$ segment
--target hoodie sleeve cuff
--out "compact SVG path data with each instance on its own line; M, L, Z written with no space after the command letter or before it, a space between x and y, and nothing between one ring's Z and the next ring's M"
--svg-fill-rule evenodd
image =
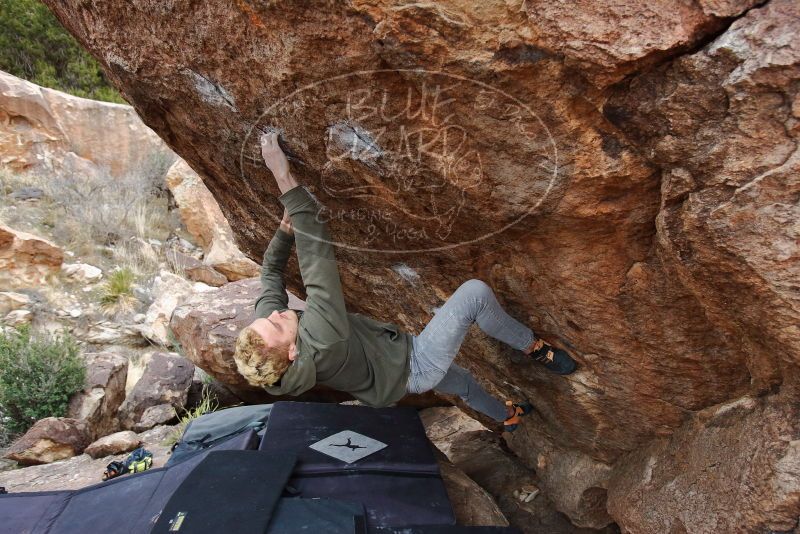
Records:
M315 202L313 198L303 186L298 185L280 196L279 199L287 210L290 216L301 211L308 206L315 206Z
M279 227L276 232L275 236L280 240L287 243L294 243L294 234L289 234Z

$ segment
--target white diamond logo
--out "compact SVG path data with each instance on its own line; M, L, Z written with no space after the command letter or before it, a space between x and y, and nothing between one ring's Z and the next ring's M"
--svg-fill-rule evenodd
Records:
M386 444L363 435L349 430L345 430L310 445L310 448L349 464L368 456L386 447Z

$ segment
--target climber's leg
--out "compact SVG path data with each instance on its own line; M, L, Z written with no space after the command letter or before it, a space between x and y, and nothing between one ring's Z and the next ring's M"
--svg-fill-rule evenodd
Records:
M569 374L575 371L576 363L566 351L553 347L541 339L537 339L532 331L508 315L499 304L491 288L482 281L473 279L464 283L448 301L452 300L458 296L458 300L466 304L456 308L468 317L472 317L484 333L530 355L534 360L540 363L552 372L559 374Z
M459 349L470 326L475 322L487 334L519 350L525 350L534 343L534 335L532 331L508 315L500 306L490 287L480 280L473 279L462 284L436 313L420 334L414 337L408 391L412 393L420 393L434 388L444 377L451 365Z
M511 415L504 403L491 396L479 385L470 372L453 363L442 379L433 390L441 393L457 395L471 408L490 417L499 422L503 422Z

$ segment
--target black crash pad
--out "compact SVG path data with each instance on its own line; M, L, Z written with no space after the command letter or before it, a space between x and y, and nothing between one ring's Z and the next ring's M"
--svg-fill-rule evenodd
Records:
M434 524L455 525L455 519L433 450L416 411L409 407L377 409L361 406L291 402L274 403L260 449L273 455L287 451L298 455L298 462L289 483L305 498L327 498L363 503L369 529L380 526ZM348 463L320 452L310 447L343 431L354 432L387 445L372 454ZM354 437L352 445L366 442Z
M277 505L266 534L282 534L298 532L336 534L366 534L366 521L364 513L364 507L359 503L348 502L330 499L282 498Z
M259 533L265 531L295 463L296 457L290 454L266 454L255 451L211 451L201 463L190 473L168 501L151 533L156 534L214 534L231 531Z
M293 402L278 402L273 405L265 434L259 449L266 452L292 451L299 455L295 475L307 475L341 471L402 473L439 476L439 467L416 410L409 407L402 407L375 409L363 406ZM349 464L314 450L309 446L342 431L352 431L387 445L386 447L364 458Z

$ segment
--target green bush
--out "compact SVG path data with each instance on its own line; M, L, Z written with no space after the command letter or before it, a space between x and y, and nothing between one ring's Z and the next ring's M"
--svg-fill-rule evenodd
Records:
M82 48L71 34L66 31L47 7L38 0L0 0L0 69L39 85L56 89L81 97L120 103L126 102L108 82L97 61Z
M66 413L70 396L84 387L86 369L75 341L68 336L46 338L32 335L29 327L21 327L14 333L0 333L0 411L6 419L4 426L12 433L23 433L36 421L45 417L63 417Z

